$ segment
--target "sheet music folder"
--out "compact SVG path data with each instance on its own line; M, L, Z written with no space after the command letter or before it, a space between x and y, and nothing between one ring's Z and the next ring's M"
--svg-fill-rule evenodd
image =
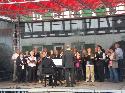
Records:
M62 59L52 59L54 63L57 67L60 66L62 66Z

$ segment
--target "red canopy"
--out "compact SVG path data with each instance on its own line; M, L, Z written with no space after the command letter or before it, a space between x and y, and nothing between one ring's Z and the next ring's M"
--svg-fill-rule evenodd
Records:
M119 3L123 3L124 5L125 1L123 0L0 0L0 15L11 17L15 17L19 15L30 15L31 13L44 14L49 11L54 12L60 13L65 10L78 11L82 9L90 9L94 10L95 9L103 6L111 8L112 7L116 7Z

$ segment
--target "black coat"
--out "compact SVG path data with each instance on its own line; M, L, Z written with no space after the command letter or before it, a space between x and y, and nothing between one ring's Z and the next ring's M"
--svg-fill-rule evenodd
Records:
M42 68L42 73L48 73L49 74L54 73L56 65L54 63L51 58L44 57L42 60L42 64L41 62Z
M16 60L17 70L18 71L22 69L22 66L20 65L24 65L24 69L26 69L27 65L26 60L23 56L23 59L21 61L20 56L18 56Z
M70 50L66 50L64 53L63 58L62 56L63 63L63 67L68 68L74 68L75 58L75 57L72 51Z
M38 51L35 55L34 53L34 57L36 57L37 61L38 61L40 57L40 53Z
M98 61L103 60L103 53L102 50L99 54L97 51L95 59Z

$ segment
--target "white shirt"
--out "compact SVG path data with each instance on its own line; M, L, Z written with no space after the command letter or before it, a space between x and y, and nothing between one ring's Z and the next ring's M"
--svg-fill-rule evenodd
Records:
M104 52L103 55L103 59L106 59L106 56Z
M27 64L28 62L28 66L32 67L36 66L36 63L33 63L29 61L35 60L33 61L37 62L37 61L35 56L33 60L31 57L28 57Z
M16 61L16 60L19 55L20 54L14 53L12 56L12 61L13 59L15 63Z
M102 58L103 59L107 58L106 57L105 53L103 53ZM97 52L100 54L101 51ZM96 55L95 56L96 58Z
M116 47L115 52L118 57L118 61L120 59L123 59L123 52L121 48L117 48Z

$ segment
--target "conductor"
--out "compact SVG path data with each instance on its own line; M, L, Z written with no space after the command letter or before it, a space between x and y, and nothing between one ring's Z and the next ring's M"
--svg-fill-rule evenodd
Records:
M62 58L63 62L63 65L65 72L66 86L67 87L73 87L74 79L74 55L72 51L71 50L70 46L68 44L66 47L66 51L64 51L64 54Z

